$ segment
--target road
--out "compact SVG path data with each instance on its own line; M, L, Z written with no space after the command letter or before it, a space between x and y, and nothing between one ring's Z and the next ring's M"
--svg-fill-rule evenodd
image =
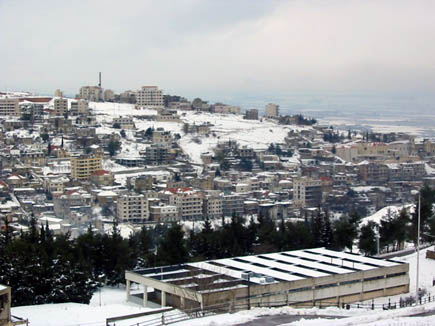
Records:
M275 326L287 324L296 321L303 319L316 319L318 318L329 319L346 318L342 316L313 315L289 315L283 314L281 315L269 315L261 316L251 321L239 324L235 324L235 326Z

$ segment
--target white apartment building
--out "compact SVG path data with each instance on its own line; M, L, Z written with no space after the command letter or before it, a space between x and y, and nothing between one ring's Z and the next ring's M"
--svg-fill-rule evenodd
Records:
M53 114L56 116L61 116L65 115L68 111L68 103L67 99L63 98L54 98L53 102L54 110Z
M157 86L144 86L139 90L137 91L136 96L136 101L137 105L146 107L157 108L161 108L164 106L163 95L162 90L159 90Z
M17 98L0 98L0 116L20 116L21 112L19 105L19 99Z
M171 205L158 205L156 206L150 206L150 218L155 221L158 222L172 222L177 220L178 218L178 210L177 206Z
M305 177L293 179L293 198L294 206L299 208L308 207L314 207L318 206L321 202L322 198L322 184L321 180L317 180Z
M70 113L73 115L88 115L89 113L89 108L88 101L83 99L79 99L81 100L71 102L71 106Z
M144 195L138 194L129 194L118 197L117 204L117 212L119 220L123 222L142 223L149 219L148 200Z
M278 118L279 116L279 105L273 104L274 103L270 103L266 105L265 116L265 117L272 118Z
M171 193L169 197L169 204L172 205L177 206L179 216L183 219L187 220L202 219L203 217L203 194L190 188L170 188L169 191Z
M79 97L79 98L88 100L89 101L99 101L103 100L103 90L101 87L97 86L84 86L80 88Z

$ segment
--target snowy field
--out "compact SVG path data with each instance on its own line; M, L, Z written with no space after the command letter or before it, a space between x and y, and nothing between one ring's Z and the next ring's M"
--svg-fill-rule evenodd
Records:
M258 120L244 120L242 115L226 114L213 114L204 112L182 111L177 111L181 118L182 122L163 122L135 119L135 123L138 130L145 130L150 127L157 128L161 127L173 133L181 134L180 145L184 151L191 159L194 163L201 163L200 157L201 153L210 151L219 142L234 140L240 143L240 145L248 145L256 149L267 148L270 143L282 143L290 130L302 130L310 127L289 126L279 125L274 121L266 120L261 122ZM114 116L141 115L154 115L158 112L149 109L137 110L134 105L130 104L106 103L99 103L91 102L90 106L97 115L97 121L103 125L97 129L97 133L110 133L118 130L111 128L112 122ZM210 136L200 136L196 134L189 134L185 135L182 130L184 122L199 125L207 122L212 124ZM138 156L138 152L146 147L141 144L137 144L132 141L123 142L123 149L120 156ZM193 138L199 138L201 142L194 142Z

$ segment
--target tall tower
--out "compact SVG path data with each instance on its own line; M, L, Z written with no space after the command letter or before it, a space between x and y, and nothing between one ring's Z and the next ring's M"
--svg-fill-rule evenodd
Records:
M101 72L99 72L99 83L98 85L101 89Z

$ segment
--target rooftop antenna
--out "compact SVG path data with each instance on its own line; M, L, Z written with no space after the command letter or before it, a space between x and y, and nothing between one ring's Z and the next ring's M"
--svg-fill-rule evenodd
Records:
M101 72L99 72L99 83L98 85L101 89Z

